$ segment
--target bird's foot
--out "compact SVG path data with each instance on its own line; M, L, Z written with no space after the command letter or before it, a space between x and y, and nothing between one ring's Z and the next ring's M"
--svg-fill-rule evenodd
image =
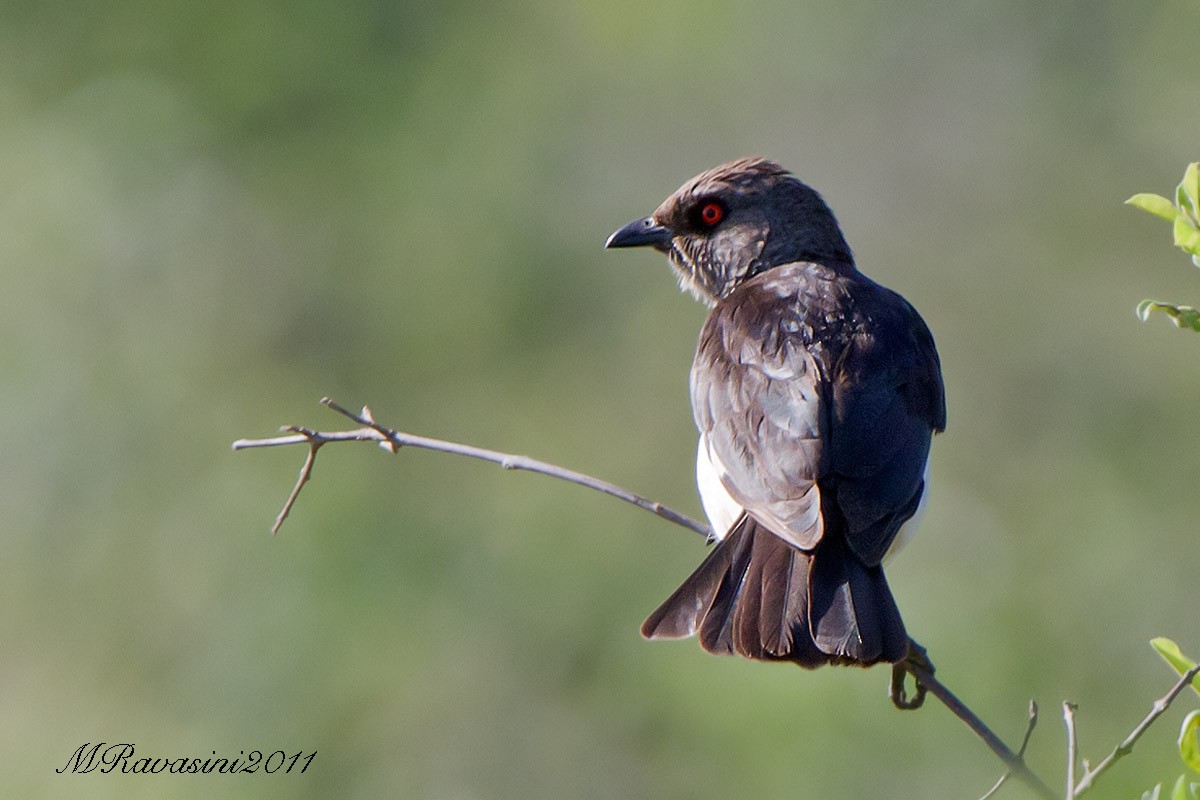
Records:
M892 675L889 687L889 697L896 708L903 710L914 710L923 706L927 690L921 679L922 675L932 675L936 669L928 657L926 649L910 638L908 642L908 652L904 660L892 664ZM906 692L905 681L908 674L913 675L914 685L914 694L910 697Z

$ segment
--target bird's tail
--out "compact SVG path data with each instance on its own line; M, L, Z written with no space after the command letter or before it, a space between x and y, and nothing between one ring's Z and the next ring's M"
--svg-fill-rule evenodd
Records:
M642 625L642 634L648 638L684 638L698 633L701 646L710 653L735 653L751 659L792 661L811 669L826 664L854 664L865 666L882 661L895 662L906 656L908 636L880 566L867 567L835 536L826 536L811 553L794 547L747 516L718 544L699 567Z

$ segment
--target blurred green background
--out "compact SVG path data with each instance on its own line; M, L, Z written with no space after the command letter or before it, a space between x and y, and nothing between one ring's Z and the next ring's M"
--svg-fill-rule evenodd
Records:
M933 494L923 531L888 573L913 635L929 647L944 679L1009 741L1019 741L1030 696L1044 708L1030 761L1058 786L1064 749L1058 702L1077 701L1082 753L1095 761L1117 743L1172 681L1145 641L1163 634L1198 652L1195 458L1198 337L1133 317L1138 299L1198 300L1200 277L1170 244L1168 225L1120 204L1136 191L1168 193L1199 150L1196 2L911 2L898 7L866 2L347 3L12 2L0 5L0 390L1 536L0 784L11 797L785 798L978 798L1001 772L999 763L940 705L901 714L885 700L886 670L801 670L704 655L695 643L643 643L637 626L704 555L696 537L613 500L550 480L418 450L392 457L366 446L329 448L280 536L266 532L297 473L300 449L230 453L233 438L270 435L280 423L343 427L315 401L325 393L403 429L533 455L602 476L695 514L694 437L685 381L704 308L678 292L664 259L652 253L604 253L603 239L704 167L759 153L779 160L826 194L867 274L907 295L932 326L944 360L951 426L935 444ZM91 741L135 742L139 756L199 757L253 750L320 751L306 775L55 775L74 749ZM1179 770L1175 711L1101 784L1097 796L1131 797Z

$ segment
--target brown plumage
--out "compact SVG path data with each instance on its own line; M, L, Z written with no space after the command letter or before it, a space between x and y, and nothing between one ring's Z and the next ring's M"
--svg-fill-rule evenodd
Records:
M835 218L818 194L771 161L744 159L709 170L685 184L651 215L612 234L609 247L649 245L667 254L683 286L713 308L701 332L691 378L692 407L700 436L698 468L702 499L719 542L693 575L645 621L643 634L653 639L698 635L705 650L767 660L789 660L809 668L828 663L869 664L903 659L908 637L882 571L882 561L904 524L920 515L931 435L945 427L945 404L938 357L930 333L918 314L902 297L859 274Z

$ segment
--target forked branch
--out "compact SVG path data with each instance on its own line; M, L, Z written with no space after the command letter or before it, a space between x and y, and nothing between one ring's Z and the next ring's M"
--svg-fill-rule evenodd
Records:
M613 484L585 474L524 456L505 453L469 445L410 434L383 426L374 420L369 408L364 406L361 413L353 413L326 396L321 403L362 426L354 431L320 432L297 426L286 426L281 429L292 435L258 439L240 439L232 443L233 450L292 445L306 443L310 445L309 456L292 491L272 528L272 533L277 533L311 474L317 450L326 443L348 441L373 441L393 453L403 447L412 447L454 454L495 463L505 469L527 471L546 475L602 492L655 514L677 525L711 539L712 533L709 526L655 501L650 500Z
M1035 701L1031 700L1029 706L1027 727L1021 745L1016 754L1019 759L1023 759L1025 752L1038 721L1038 707ZM987 800L995 795L1011 776L1013 772L1009 771L1002 775L988 792L981 796L980 800Z

